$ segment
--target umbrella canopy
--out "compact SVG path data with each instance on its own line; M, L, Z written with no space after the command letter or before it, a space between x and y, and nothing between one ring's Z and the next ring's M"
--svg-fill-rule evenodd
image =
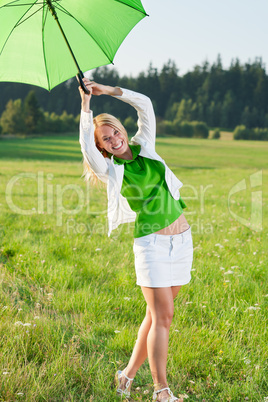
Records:
M117 50L124 39L131 30L146 14L141 2L136 0L14 0L0 0L0 81L9 81L33 84L50 90L60 83L74 76L77 72L77 66L71 56L65 39L67 39L81 70L85 71L104 65L112 63ZM55 19L59 21L65 36L63 35ZM54 11L54 16L51 8L51 4Z

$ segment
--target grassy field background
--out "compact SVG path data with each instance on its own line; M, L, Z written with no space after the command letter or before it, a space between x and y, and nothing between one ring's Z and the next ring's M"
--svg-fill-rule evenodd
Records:
M107 238L106 203L106 189L87 186L81 177L82 170L81 155L78 141L75 137L64 137L0 140L0 226L1 314L0 401L116 401L112 385L115 371L124 368L133 347L139 326L145 313L145 304L140 289L135 283L132 225L122 225ZM195 253L191 283L182 288L175 302L175 314L170 333L170 345L168 361L168 380L175 395L183 395L186 401L266 401L268 396L267 373L267 308L268 304L267 267L268 143L247 141L225 141L172 138L158 138L156 149L184 184L181 193L188 207L185 214L192 228ZM132 401L152 401L152 381L147 361L137 374L133 386ZM262 206L261 226L257 229L251 216L258 198ZM263 181L252 187L251 177L257 177ZM230 197L232 190L237 186L242 188Z

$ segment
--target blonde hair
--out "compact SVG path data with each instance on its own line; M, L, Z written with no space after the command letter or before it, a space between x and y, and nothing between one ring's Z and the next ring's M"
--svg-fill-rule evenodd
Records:
M112 115L105 113L97 115L93 120L94 128L94 135L95 143L97 148L102 154L106 158L110 158L110 154L104 149L102 149L97 145L98 141L98 128L99 128L105 125L109 126L123 134L128 142L128 137L126 129L118 119ZM83 175L86 181L90 180L94 185L98 183L99 179L98 177L84 158L83 159L83 166L84 168Z

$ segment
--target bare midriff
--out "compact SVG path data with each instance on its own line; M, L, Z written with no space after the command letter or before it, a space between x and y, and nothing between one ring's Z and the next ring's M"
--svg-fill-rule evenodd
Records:
M173 223L166 227L154 233L157 233L155 234L168 235L173 235L181 233L186 231L190 226L187 221L184 215L185 214L181 214Z

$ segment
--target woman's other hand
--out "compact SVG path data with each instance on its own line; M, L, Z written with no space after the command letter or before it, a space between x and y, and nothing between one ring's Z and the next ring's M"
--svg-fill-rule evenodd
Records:
M122 92L120 88L118 87L113 87L106 85L99 84L93 81L90 81L89 84L92 90L92 95L97 95L95 96L104 95L118 96L122 95Z
M90 101L91 95L93 95L97 96L105 94L109 94L108 88L111 88L105 85L99 84L93 81L91 81L87 78L83 78L83 81L88 90L89 90L90 94L88 95L83 92L81 87L79 87L80 93L80 94L83 101L83 98L88 100L87 97L88 96Z
M99 84L91 80L89 84L92 90L92 94L96 96L104 95L104 94L108 95L108 89L109 87L105 85Z
M82 110L88 112L89 112L90 108L90 100L92 95L98 96L102 95L121 96L122 94L122 90L118 87L113 87L105 85L99 84L86 78L83 78L83 81L90 93L86 94L80 86L79 87L80 94L82 102Z

